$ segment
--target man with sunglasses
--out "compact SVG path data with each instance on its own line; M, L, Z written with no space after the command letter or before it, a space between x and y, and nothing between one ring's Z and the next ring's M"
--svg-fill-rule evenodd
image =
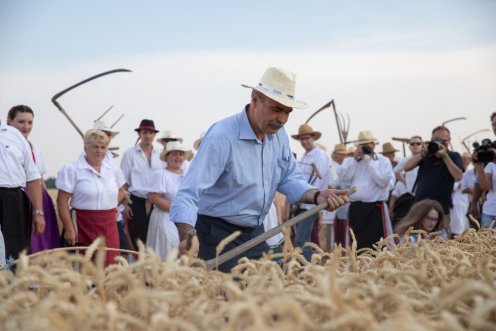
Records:
M431 142L430 145L437 145L437 151L434 152L432 148L428 148L424 144L420 153L410 158L404 165L404 170L409 171L419 165L415 190L415 202L429 198L437 201L441 204L446 215L448 215L452 206L452 202L451 198L455 181L461 180L463 173L463 163L460 154L453 151L449 151L449 146L451 138L449 129L443 126L438 126L432 130Z

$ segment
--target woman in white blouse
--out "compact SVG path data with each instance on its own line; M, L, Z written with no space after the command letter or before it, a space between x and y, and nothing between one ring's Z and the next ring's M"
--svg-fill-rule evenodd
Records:
M119 238L116 220L118 211L117 206L124 197L124 179L121 170L103 161L106 157L109 138L106 134L98 130L92 129L87 131L84 137L84 149L85 153L80 156L78 160L65 165L58 173L56 183L58 190L57 203L58 211L64 227L64 239L70 245L88 245L101 236L105 238L107 248L119 248ZM107 252L106 265L115 263L114 259L118 252Z
M42 190L43 208L42 213L44 217L46 226L42 235L31 233L29 244L29 252L34 253L45 250L59 247L60 243L58 223L53 202L42 180ZM8 113L7 121L8 125L12 126L19 130L28 142L31 149L31 156L41 176L47 172L44 160L40 150L37 146L29 141L28 138L33 128L34 118L34 112L29 106L23 105L18 105L11 108Z
M178 141L168 142L166 149L161 153L160 158L167 163L166 168L155 171L151 177L148 198L150 202L154 204L155 207L152 212L150 218L150 223L146 240L147 246L151 247L164 260L172 249L176 248L180 244L178 231L174 223L170 221L169 214L170 207L177 194L180 185L184 177L184 171L182 168L185 158L186 153L190 152Z

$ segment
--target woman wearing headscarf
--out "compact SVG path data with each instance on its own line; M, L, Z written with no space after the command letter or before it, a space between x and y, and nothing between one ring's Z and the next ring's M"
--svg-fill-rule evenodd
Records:
M111 165L107 162L103 162L106 156L109 138L106 134L98 130L92 129L87 131L84 137L84 153L75 161L64 166L57 175L56 184L58 190L57 203L58 211L64 227L64 239L70 245L89 245L99 237L104 237L106 241L106 246L110 248L119 248L119 238L116 220L118 211L117 206L124 198L124 178L120 169ZM115 252L107 252L106 266L115 262L114 258L119 254Z

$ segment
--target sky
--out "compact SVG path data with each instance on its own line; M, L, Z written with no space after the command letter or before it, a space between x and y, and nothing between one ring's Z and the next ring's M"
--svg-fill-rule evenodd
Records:
M313 112L333 99L336 109L349 124L348 140L356 139L359 131L370 130L381 143L418 134L428 140L432 128L454 118L466 118L448 123L454 149L462 152L461 140L479 130L491 129L489 117L496 109L496 0L342 1L333 0L321 1L134 1L0 0L0 120L5 121L9 108L18 104L28 104L35 112L34 127L29 139L42 150L48 169L46 177L55 176L63 164L75 160L82 151L82 139L51 101L52 95L86 78L112 69L125 68L133 72L108 75L72 90L57 100L83 132L109 107L114 107L103 119L110 123L125 115L114 127L121 132L112 142L120 154L135 144L137 136L134 130L143 118L153 119L158 130L174 130L189 147L214 122L241 111L249 101L250 91L239 84L257 84L266 68L272 66L284 68L296 73L296 98L306 101L310 106L307 110L294 110L285 126L289 135L294 134ZM321 143L330 150L339 141L334 113L326 108L308 123L322 134ZM483 132L470 138L468 142L494 137L491 132ZM293 150L298 154L304 153L298 142L290 138ZM396 148L401 149L401 143L392 141Z

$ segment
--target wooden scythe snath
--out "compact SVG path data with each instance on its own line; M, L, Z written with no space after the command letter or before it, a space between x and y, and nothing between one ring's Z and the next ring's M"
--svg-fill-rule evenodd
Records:
M57 99L64 95L66 93L73 89L90 81L94 80L103 76L115 73L122 72L131 72L131 70L125 69L115 69L113 70L107 71L93 76L71 86L56 94L51 99L53 104L58 108L80 135L83 139L84 135L83 132L79 128L63 108L58 102Z
M337 112L336 109L335 104L333 99L331 99L331 100L316 111L304 122L307 123L320 112L325 109L330 108L328 107L332 106L333 110L338 131L338 135L339 137L340 143L345 143L348 135L350 124L350 118L348 114L347 117L347 122L343 115Z
M393 142L394 141L397 141L402 142L403 156L404 157L406 157L406 146L405 148L406 143L409 143L410 139L408 138L404 138L392 137Z

